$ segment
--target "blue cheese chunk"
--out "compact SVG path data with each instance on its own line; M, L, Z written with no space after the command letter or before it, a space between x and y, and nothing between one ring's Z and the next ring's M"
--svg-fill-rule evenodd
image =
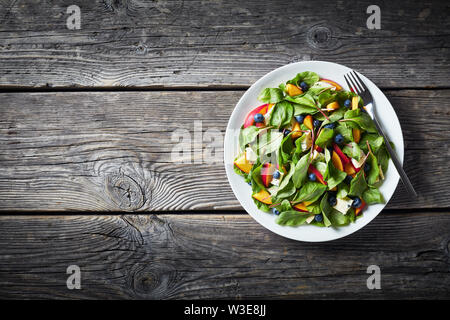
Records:
M345 215L351 207L353 200L347 197L343 198L344 199L337 198L337 202L335 206L333 206L333 208Z
M245 150L245 156L247 161L251 163L253 163L257 161L257 156L251 147L247 147Z
M306 220L306 223L310 224L314 219L315 217L315 215L313 215L309 216Z
M302 151L308 150L310 148L312 144L312 140L311 133L309 132L307 133L306 133L304 138L302 138L301 145Z

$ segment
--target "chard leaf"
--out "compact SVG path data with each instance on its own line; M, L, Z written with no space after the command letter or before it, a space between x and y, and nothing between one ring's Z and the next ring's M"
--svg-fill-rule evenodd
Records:
M297 86L302 82L305 82L308 86L309 87L313 86L315 83L319 81L320 77L314 72L309 71L305 71L305 72L298 73L294 78L286 82L293 84Z
M258 101L259 100L265 103L277 103L283 100L284 99L284 95L283 91L279 88L265 88L258 97Z
M291 123L291 121L293 114L294 110L292 104L286 101L283 101L278 103L273 107L269 121L270 125L273 126L280 128L285 126Z
M327 188L328 187L318 182L314 182L308 181L310 182L305 183L301 189L299 191L293 200L296 204L297 203L305 201L313 202L319 199L322 194L324 193Z
M367 188L367 184L365 179L364 176L364 170L360 170L352 180L350 184L350 186L349 195L361 197L363 193Z
M309 166L309 160L310 154L308 153L301 158L300 159L295 166L295 169L292 177L294 184L296 188L300 188L304 181L306 177L308 168Z
M385 203L385 201L381 193L378 188L374 188L370 187L363 193L362 197L365 203L366 202L368 205L380 203Z
M276 221L279 225L292 226L298 226L304 224L306 220L310 215L311 217L311 213L305 212L301 212L294 210L291 210L287 211L281 212Z
M334 130L329 128L322 128L315 142L316 144L317 145L323 148L326 148L332 140L334 135Z

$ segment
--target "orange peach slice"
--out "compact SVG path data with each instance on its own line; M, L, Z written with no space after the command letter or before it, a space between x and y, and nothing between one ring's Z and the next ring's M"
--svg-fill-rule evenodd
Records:
M297 122L296 121L292 128L292 133L291 135L292 139L295 139L299 137L304 133L302 132L301 131L300 124Z
M336 168L341 171L344 171L343 163L342 163L341 159L338 154L334 151L333 150L332 157L332 162L335 167Z
M252 197L261 202L269 205L272 204L271 195L265 190L260 190L260 191L252 195Z
M361 130L357 128L356 128L352 129L352 130L354 142L358 143L360 142L361 134Z
M234 165L235 165L242 171L246 173L249 173L252 167L252 165L246 158L246 156L244 152L241 156L234 161Z
M331 111L339 109L339 107L340 107L338 102L336 101L334 102L333 102L327 105L326 108L329 111Z
M358 109L358 106L359 98L355 96L352 99L352 110L354 110Z
M286 90L289 96L293 97L298 95L303 94L303 91L298 87L292 84L287 84L286 86Z
M351 163L348 163L344 165L345 172L349 175L352 175L356 173L355 169Z
M304 212L308 212L308 210L304 202L297 204L293 206L294 210Z
M310 115L309 115L304 118L304 122L303 122L307 128L308 127L311 130L313 130L313 117Z
M337 91L342 90L342 87L337 83L331 80L327 79L320 79L320 81L325 82L330 84L336 88Z

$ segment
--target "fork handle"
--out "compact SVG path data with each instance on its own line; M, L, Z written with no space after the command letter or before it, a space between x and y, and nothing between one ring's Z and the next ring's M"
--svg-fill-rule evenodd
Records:
M407 190L411 196L417 197L417 194L412 185L408 177L402 167L402 165L398 159L396 154L394 150L392 148L389 142L388 138L382 129L380 124L378 121L376 115L373 119L376 127L379 133L383 136L387 150L399 174L401 179Z

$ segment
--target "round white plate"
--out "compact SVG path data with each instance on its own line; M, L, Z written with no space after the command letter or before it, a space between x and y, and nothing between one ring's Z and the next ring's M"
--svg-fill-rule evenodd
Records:
M249 88L241 98L233 111L228 123L224 143L224 157L226 173L233 192L245 210L261 225L275 233L287 238L303 241L312 242L328 241L344 237L362 228L377 216L386 204L369 205L363 212L363 216L347 226L336 228L331 227L323 228L311 225L302 225L297 227L281 226L275 222L276 218L274 214L264 212L258 209L251 198L251 188L242 177L235 173L233 169L233 162L239 151L238 134L246 115L253 109L262 104L257 98L263 89L269 87L277 87L281 83L293 78L298 72L309 71L316 72L321 78L330 79L340 84L345 90L349 90L343 76L352 70L344 66L335 63L318 61L306 61L286 65L271 72L262 77ZM377 116L388 136L395 146L398 157L403 164L404 145L401 127L395 111L386 97L376 85L364 76L358 73L372 94L376 105ZM391 160L385 176L385 180L380 189L387 203L393 195L399 180L399 176Z

